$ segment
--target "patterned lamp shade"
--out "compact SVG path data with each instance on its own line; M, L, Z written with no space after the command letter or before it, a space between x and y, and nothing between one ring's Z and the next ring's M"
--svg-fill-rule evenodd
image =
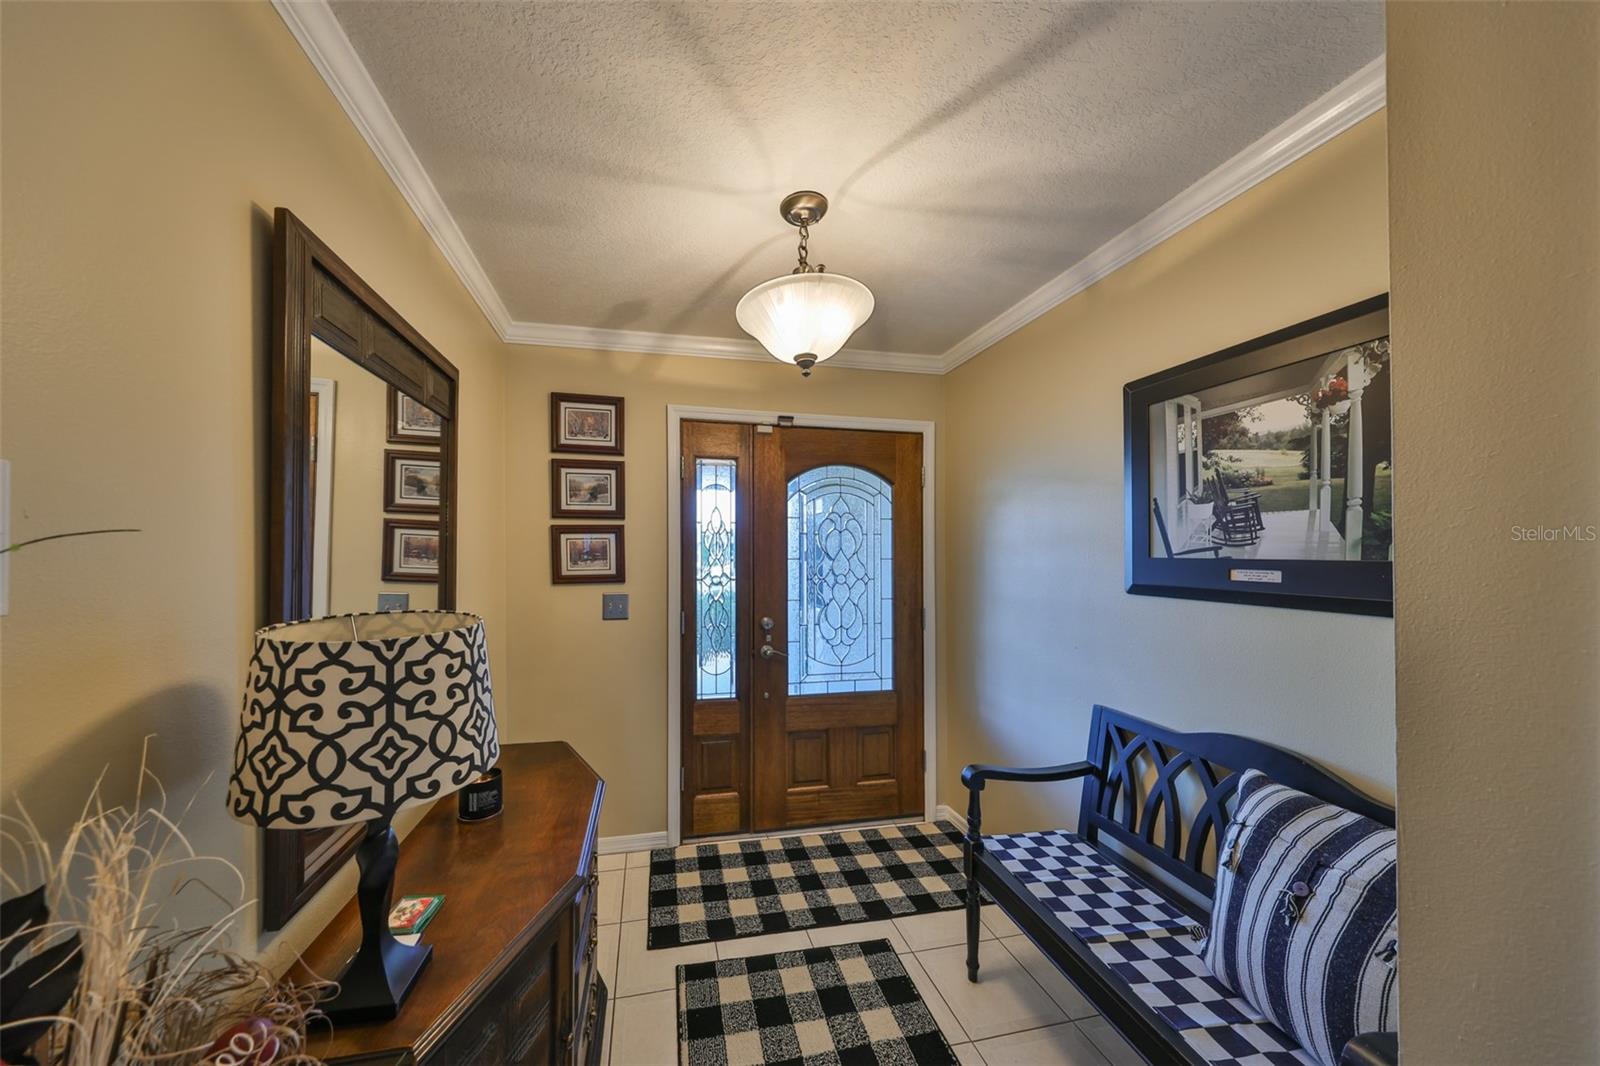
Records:
M464 786L496 763L499 749L483 623L476 615L450 612L397 612L338 616L265 628L257 633L246 685L228 801L233 817L267 828L326 827L387 818L403 807L429 802Z

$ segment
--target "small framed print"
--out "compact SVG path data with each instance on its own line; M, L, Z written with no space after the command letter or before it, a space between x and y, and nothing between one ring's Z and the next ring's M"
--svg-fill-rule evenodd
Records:
M437 513L440 509L443 489L441 460L438 452L386 450L384 454L384 510L391 512L414 512Z
M552 518L607 518L620 519L624 517L624 464L618 461L551 459Z
M440 444L442 437L444 417L391 385L388 389L387 440L392 443Z
M441 535L439 523L420 520L400 519L385 519L383 523L383 581L395 582L433 583L438 581L441 550Z
M550 400L551 450L555 452L623 455L623 399L619 397L558 393L552 393Z
M625 579L623 527L618 525L596 526L555 526L551 527L552 583L623 583Z

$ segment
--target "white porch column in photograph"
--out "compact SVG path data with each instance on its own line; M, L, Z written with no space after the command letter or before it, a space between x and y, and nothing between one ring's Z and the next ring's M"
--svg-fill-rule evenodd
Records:
M1175 401L1168 401L1163 404L1165 435L1165 455L1162 509L1167 521L1172 523L1178 514L1178 504L1180 499L1178 465L1182 458L1178 450L1178 410Z
M1307 469L1308 491L1308 515L1314 522L1318 509L1320 457L1320 430L1314 422L1310 436Z
M1184 447L1183 460L1185 467L1185 486L1189 494L1193 492L1197 484L1196 478L1194 421L1193 410L1188 402L1183 401L1183 438Z
M1362 398L1367 382L1364 366L1357 353L1351 352L1348 361L1347 379L1349 384L1349 399L1347 453L1345 488L1346 499L1344 529L1344 542L1347 559L1360 560L1363 530L1364 472Z
M1202 437L1203 432L1202 427L1201 408L1199 403L1197 399L1192 402L1194 429L1191 447L1193 459L1192 485L1199 486L1201 477Z
M1331 510L1331 421L1329 408L1322 411L1319 433L1320 439L1320 480L1318 509L1325 519Z

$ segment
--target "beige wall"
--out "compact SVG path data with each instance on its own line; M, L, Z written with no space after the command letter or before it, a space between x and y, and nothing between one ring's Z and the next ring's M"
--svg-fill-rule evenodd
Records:
M559 738L569 740L609 782L601 828L604 835L628 835L666 830L667 700L667 542L666 409L669 404L748 410L938 420L942 413L941 377L822 368L805 380L794 367L773 363L521 347L511 354L507 385L507 497L511 634L508 660L517 699L500 710L501 728L512 740ZM626 586L553 586L550 581L549 394L552 390L620 395L626 399ZM602 592L628 592L632 616L625 622L599 620Z
M1600 879L1595 860L1600 834L1600 665L1600 544L1591 539L1539 540L1519 528L1600 527L1600 470L1595 463L1600 413L1600 4L1389 4L1391 222L1394 288L1395 405L1406 421L1396 440L1397 670L1401 924L1406 967L1401 1005L1402 1050L1407 1064L1600 1063Z
M1023 765L1082 757L1091 704L1099 702L1182 728L1239 732L1307 753L1380 795L1392 795L1394 779L1392 622L1384 619L1127 595L1124 589L1123 383L1387 290L1384 118L1374 116L967 363L947 377L947 514L948 734L941 762L941 799L963 810L957 774L963 762L980 760ZM998 786L985 793L986 828L1073 824L1079 789Z
M201 791L186 825L199 849L230 859L257 885L257 832L225 817L222 802L251 632L264 616L265 387L272 209L290 206L462 370L460 602L487 617L495 661L505 660L504 348L274 11L267 4L8 4L0 5L3 148L3 368L0 372L0 453L12 462L15 538L112 524L142 527L138 536L60 542L24 551L12 562L11 614L0 623L0 791L21 798L49 829L77 810L102 765L133 768L141 736L154 733L151 762L179 798ZM319 926L353 879L320 897L283 939L291 944ZM497 696L512 698L510 671L501 671Z

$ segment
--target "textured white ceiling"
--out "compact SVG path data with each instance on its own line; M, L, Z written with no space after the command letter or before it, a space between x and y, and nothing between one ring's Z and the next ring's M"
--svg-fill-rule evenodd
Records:
M1383 52L1383 15L1379 3L662 3L396 3L335 0L333 10L512 317L520 321L739 338L733 305L748 287L793 266L795 233L777 215L777 201L794 188L816 188L831 198L830 214L812 233L812 260L868 283L878 299L875 317L853 338L851 347L900 352L940 353L1154 209Z

